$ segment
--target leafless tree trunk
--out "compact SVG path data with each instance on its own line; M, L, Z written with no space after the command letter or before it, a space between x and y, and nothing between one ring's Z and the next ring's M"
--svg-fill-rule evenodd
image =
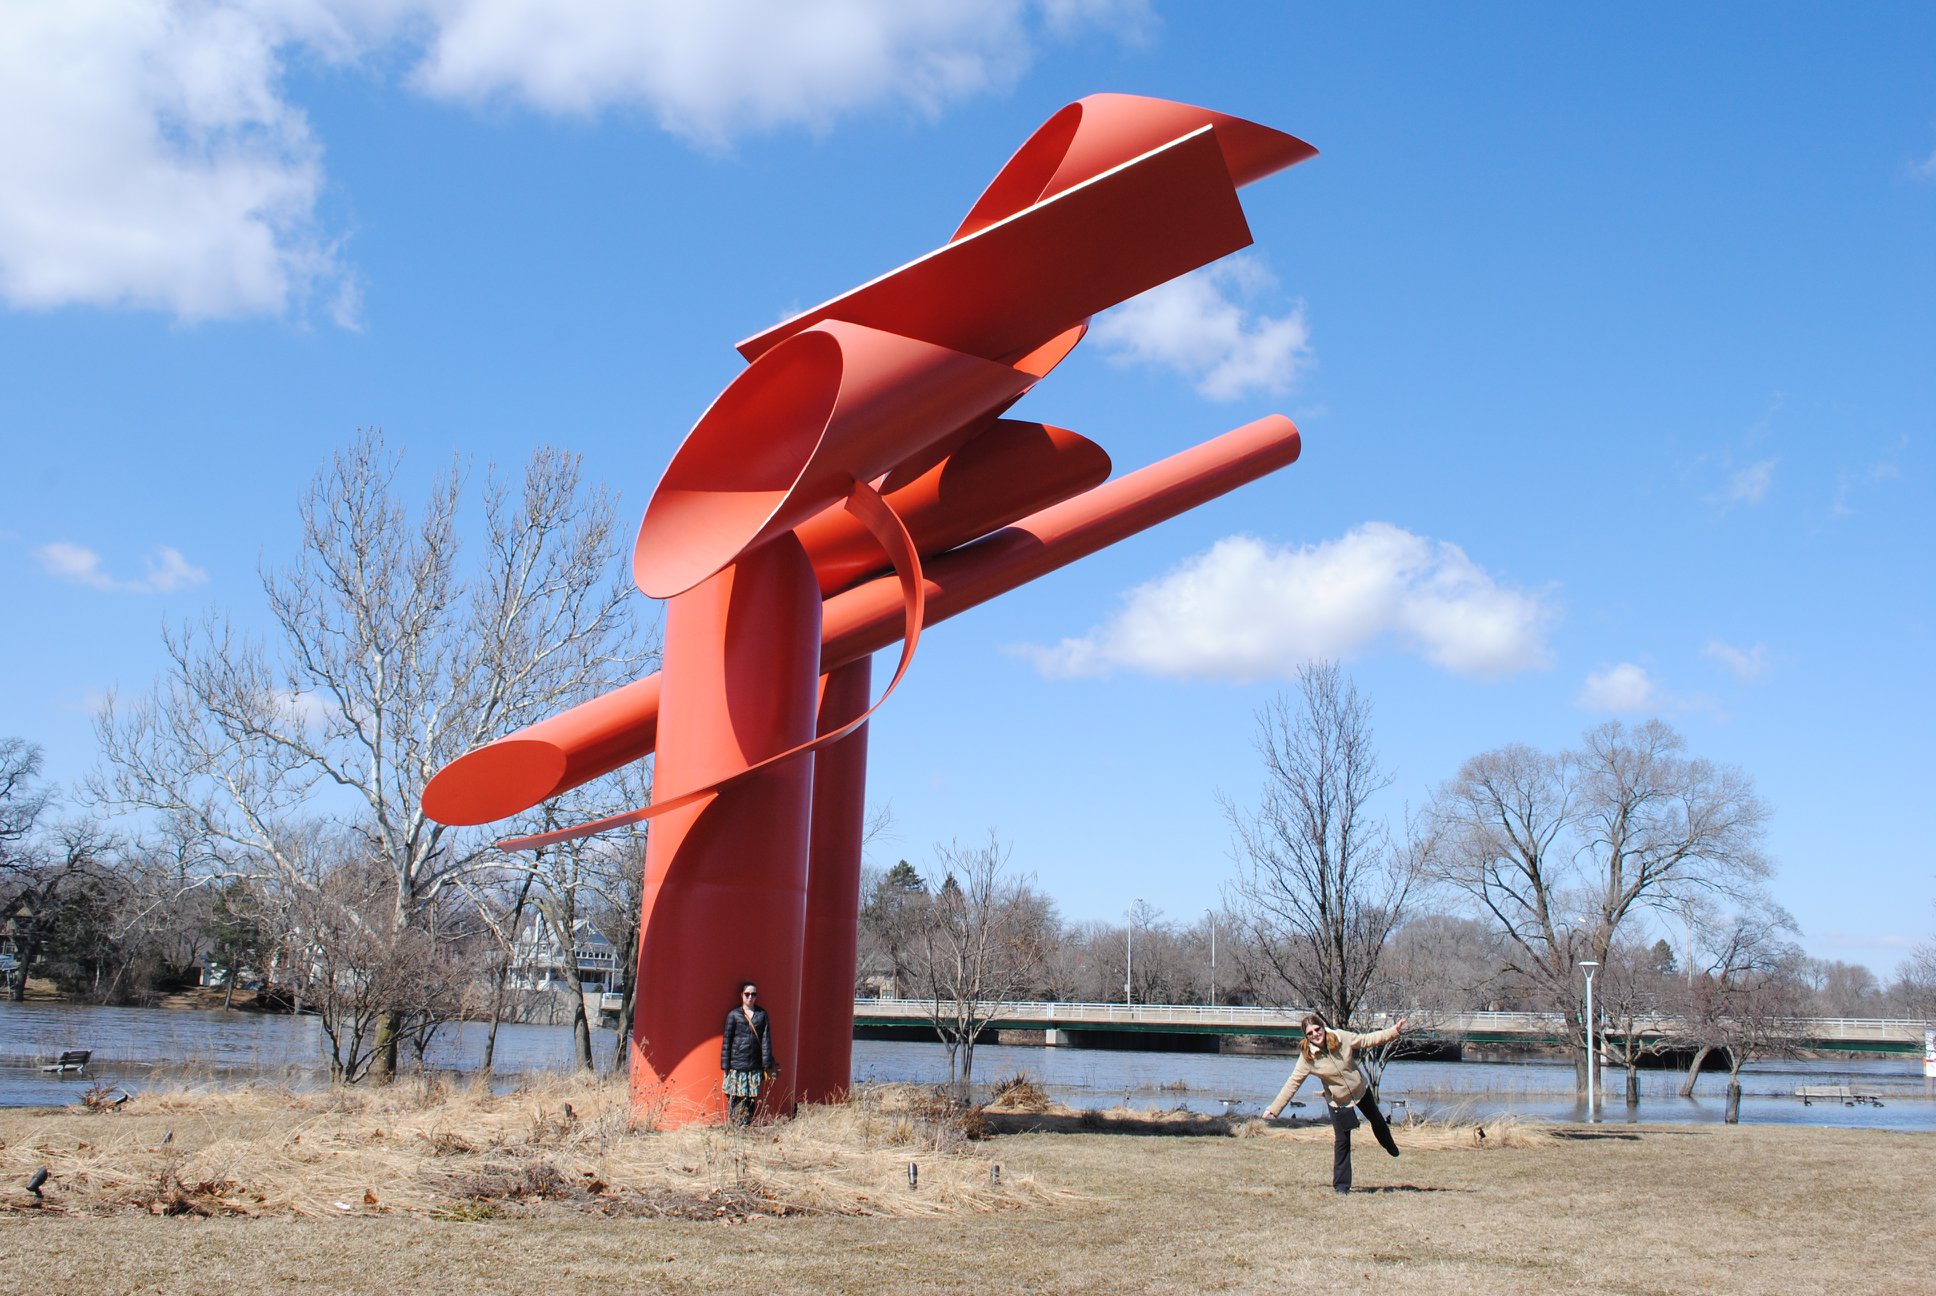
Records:
M995 1003L1018 996L1032 981L1042 957L1043 931L1052 915L1046 904L1020 880L1004 876L1010 853L991 832L986 845L968 850L952 845L937 849L936 871L944 874L923 914L919 978L929 1005L929 1016L950 1052L950 1082L964 1088L971 1082L974 1046Z
M603 837L606 856L601 928L616 953L621 1000L611 1065L616 1072L629 1070L631 1052L629 1047L637 990L638 953L642 918L644 871L648 826L640 823ZM622 793L638 806L649 803L651 796L651 780L643 766L636 766L613 777L620 779Z
M1679 1091L1679 1096L1683 1098L1691 1097L1698 1080L1699 1075L1707 1059L1713 1053L1713 1045L1701 1044L1696 1047Z
M242 640L224 617L163 635L170 667L153 693L132 703L112 699L96 725L109 768L92 786L99 800L118 809L187 817L207 839L229 844L284 886L310 886L299 863L285 853L294 825L326 790L347 797L346 823L392 879L393 926L423 930L428 908L452 879L490 859L486 834L451 830L424 815L421 798L428 778L454 757L632 673L640 658L629 636L630 588L613 572L614 514L604 493L580 491L578 459L552 449L535 452L517 490L491 476L484 493L485 555L468 582L460 569L457 525L461 474L454 469L437 483L421 516L413 521L394 490L399 459L371 432L334 457L302 498L303 548L294 565L261 578L277 631L275 650ZM400 1017L391 1011L380 1022L376 1073L393 1071Z
M1772 904L1762 904L1703 924L1703 944L1707 966L1696 974L1681 1012L1704 1051L1723 1050L1730 1064L1724 1123L1738 1123L1742 1069L1754 1059L1786 1051L1803 1006L1804 988L1798 974L1802 951L1787 937L1794 929L1793 919Z
M486 1032L480 1066L481 1074L487 1078L493 1073L497 1035L502 1019L507 986L512 965L515 961L518 935L535 877L534 873L528 871L518 874L510 903L496 913L488 895L472 894L472 903L492 936L497 948L494 962Z
M1601 1062L1625 1068L1625 1105L1635 1108L1639 1101L1638 1071L1642 1060L1671 1048L1676 1040L1671 1032L1663 1033L1661 1026L1681 982L1670 965L1663 960L1662 946L1622 940L1615 943L1596 980L1596 1014L1600 1019Z
M1394 846L1385 827L1371 812L1371 800L1392 782L1375 755L1369 703L1335 664L1323 663L1300 668L1298 699L1276 698L1259 714L1256 746L1268 776L1258 809L1246 812L1226 798L1225 812L1237 836L1238 876L1229 889L1228 908L1248 938L1239 946L1263 961L1265 975L1252 980L1279 986L1279 993L1302 1006L1316 1007L1341 1026L1355 1018L1376 975L1388 940L1405 919L1417 872L1414 850Z
M1504 937L1508 968L1546 1007L1566 1013L1573 1027L1579 1083L1584 1086L1586 1051L1580 961L1607 962L1614 943L1645 908L1677 909L1699 894L1748 896L1770 869L1758 850L1768 812L1743 772L1679 755L1686 744L1670 726L1652 720L1631 730L1616 721L1586 732L1580 749L1554 756L1517 744L1471 758L1436 795L1432 814L1439 843L1436 878L1463 895Z

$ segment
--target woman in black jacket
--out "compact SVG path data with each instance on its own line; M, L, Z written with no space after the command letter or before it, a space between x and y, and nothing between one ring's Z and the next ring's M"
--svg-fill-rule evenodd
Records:
M729 1098L729 1117L734 1124L750 1125L766 1076L776 1073L770 1022L765 1010L757 1006L757 990L754 982L746 981L739 984L739 1004L727 1014L722 1033L722 1088Z

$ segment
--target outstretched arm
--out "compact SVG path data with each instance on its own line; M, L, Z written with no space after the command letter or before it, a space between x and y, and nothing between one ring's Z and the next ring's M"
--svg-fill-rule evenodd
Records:
M1310 1062L1300 1053L1298 1061L1286 1083L1264 1113L1265 1119L1275 1119L1290 1102L1306 1077L1311 1073Z
M1366 1033L1359 1036L1357 1043L1360 1048L1378 1047L1393 1042L1400 1037L1406 1024L1406 1018L1401 1017L1390 1026L1380 1031Z

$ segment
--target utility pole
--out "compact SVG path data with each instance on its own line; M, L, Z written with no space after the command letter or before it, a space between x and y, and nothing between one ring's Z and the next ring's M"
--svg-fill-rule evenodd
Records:
M1210 949L1209 996L1209 1006L1216 1006L1216 936L1217 932L1214 911L1206 910L1206 915L1209 925Z

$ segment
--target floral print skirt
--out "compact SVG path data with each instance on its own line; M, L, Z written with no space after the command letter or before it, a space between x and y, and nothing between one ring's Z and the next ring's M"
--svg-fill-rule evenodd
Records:
M765 1074L759 1070L727 1070L722 1081L722 1090L728 1096L754 1098L760 1095Z

